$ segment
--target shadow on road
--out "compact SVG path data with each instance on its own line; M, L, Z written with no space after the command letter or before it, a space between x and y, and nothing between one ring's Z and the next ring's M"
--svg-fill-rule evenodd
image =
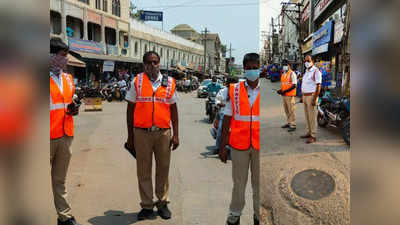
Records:
M193 122L197 123L201 123L210 124L210 125L213 123L210 123L208 117L204 117L203 119L196 120Z
M94 217L88 220L89 223L93 225L129 225L138 222L137 217L137 213L126 213L122 211L110 210L105 212L104 211L104 216L100 216ZM156 219L156 217L153 218Z

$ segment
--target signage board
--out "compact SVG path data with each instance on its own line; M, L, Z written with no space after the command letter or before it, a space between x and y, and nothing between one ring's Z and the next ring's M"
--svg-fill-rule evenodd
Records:
M140 20L147 21L163 21L163 12L155 11L140 11Z
M316 55L322 53L329 51L328 50L329 43L325 43L327 44L324 44L312 49L312 55Z
M333 21L329 21L329 22L324 25L324 26L314 33L312 38L313 44L313 48L315 48L330 42L331 41L332 31Z
M71 51L78 51L92 53L99 54L103 54L103 51L102 44L97 42L85 40L77 39L69 37L68 40L69 47Z
M312 46L313 42L311 37L308 41L303 44L302 49L302 53L306 53L310 51L311 49L312 51L313 44Z
M311 6L310 1L304 9L301 15L301 18L303 22L307 20L310 16L311 15L311 11L310 4Z
M113 72L114 70L114 65L115 65L114 61L104 61L103 64L103 72Z
M335 21L334 30L335 30L334 33L334 42L335 44L341 42L344 32L344 23L341 22L343 21L338 20L340 21Z
M315 6L314 11L314 21L323 13L334 0L320 0L320 2Z

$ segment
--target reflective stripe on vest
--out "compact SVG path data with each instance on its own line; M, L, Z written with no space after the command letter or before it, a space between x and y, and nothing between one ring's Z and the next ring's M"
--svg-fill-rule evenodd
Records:
M246 150L252 147L252 148L259 151L259 127L260 123L259 112L259 108L260 92L258 96L252 107L250 104L246 88L244 82L239 83L230 85L229 94L231 101L233 112L233 116L231 122L231 131L229 141L230 146L236 149L241 150Z
M286 74L284 74L281 78L281 90L284 91L290 89L293 85L292 78L291 80L291 75L293 72L292 70L288 70ZM290 91L284 94L284 96L296 96L296 90L295 88Z
M73 136L74 132L73 125L73 119L71 115L66 114L68 104L72 103L72 99L75 88L72 82L71 75L62 72L61 76L61 80L63 87L63 92L52 76L50 79L50 106L49 104L50 112L50 138L54 139L62 137L65 135L69 136Z
M142 73L137 76L134 83L137 93L135 106L134 119L134 126L142 128L149 128L153 126L156 126L160 128L170 128L170 123L171 119L170 112L170 106L172 102L172 97L174 93L175 89L175 83L174 78L168 77L168 82L167 87L160 85L155 92L150 81L150 80L146 74Z

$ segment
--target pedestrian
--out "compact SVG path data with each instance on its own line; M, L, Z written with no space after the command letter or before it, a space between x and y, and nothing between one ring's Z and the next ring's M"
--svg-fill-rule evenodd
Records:
M229 101L224 110L224 114L221 143L219 151L219 156L222 162L226 163L228 155L226 147L228 143L231 149L232 171L233 185L232 196L227 221L227 225L239 225L242 211L245 205L245 193L248 177L249 167L251 172L251 179L253 195L254 225L259 225L259 170L260 166L259 159L259 149L260 151L259 139L260 124L259 117L260 109L259 62L259 55L256 53L249 53L244 56L243 63L246 80L230 85L229 92Z
M286 120L288 122L281 127L283 128L288 128L288 132L292 132L296 130L296 123L295 118L296 120L295 111L295 101L297 81L297 76L293 70L292 69L290 64L287 60L283 60L282 65L283 63L283 70L284 72L281 78L281 89L276 92L281 95L282 95L283 105L286 116Z
M67 199L66 179L72 152L70 147L74 136L74 131L73 116L78 115L79 109L73 102L73 97L75 90L72 80L72 76L64 72L67 66L68 60L67 55L70 48L59 38L52 38L50 42L50 91L50 155L51 171L52 185L55 207L58 214L58 225L76 225L78 224L72 214L71 207Z
M216 98L219 102L218 106L219 105L220 108L219 111L217 119L218 117L217 123L218 121L218 126L216 138L216 145L211 154L218 154L218 151L221 143L222 125L224 114L224 110L225 106L229 103L229 88L230 84L238 82L236 78L229 78L227 81L226 86L218 92Z
M169 184L168 180L170 164L171 150L175 150L179 146L178 125L177 95L175 89L176 84L174 79L160 73L160 57L155 51L145 52L143 58L144 68L144 72L136 76L132 82L127 94L126 99L128 101L127 116L128 138L127 142L129 149L136 149L137 173L139 190L141 201L140 205L142 209L138 214L138 220L149 219L153 217L153 209L155 205L158 209L158 213L162 219L171 219L171 213L167 206L169 202L168 196ZM152 165L153 154L154 154L156 167L155 188L156 197L158 198L158 202L153 202ZM172 123L173 135L171 140L171 121Z
M307 138L306 144L308 144L316 142L317 117L317 113L318 97L321 89L322 75L318 68L315 66L311 55L307 55L305 58L305 64L306 70L303 76L302 81L302 99L300 101L304 103L304 108L307 125L307 133L300 138Z

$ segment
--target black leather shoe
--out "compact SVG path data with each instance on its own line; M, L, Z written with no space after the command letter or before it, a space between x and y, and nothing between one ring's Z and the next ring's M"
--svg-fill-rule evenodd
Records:
M254 214L254 225L259 225L259 218L258 220Z
M62 221L58 219L58 225L82 225L78 223L77 223L74 217L71 218L65 221Z
M167 206L168 205L162 205L164 206L160 206L158 209L158 213L161 218L166 220L171 218L171 213Z
M236 217L234 218L231 216L229 216L226 222L226 225L240 225L240 217ZM230 220L235 220L236 218L236 221L234 222Z
M138 213L137 218L139 220L151 219L153 215L154 212L153 209L146 209L144 208Z
M290 127L288 130L288 132L292 132L296 130L296 127Z
M291 126L288 124L284 124L286 125L281 126L281 128L289 128Z

